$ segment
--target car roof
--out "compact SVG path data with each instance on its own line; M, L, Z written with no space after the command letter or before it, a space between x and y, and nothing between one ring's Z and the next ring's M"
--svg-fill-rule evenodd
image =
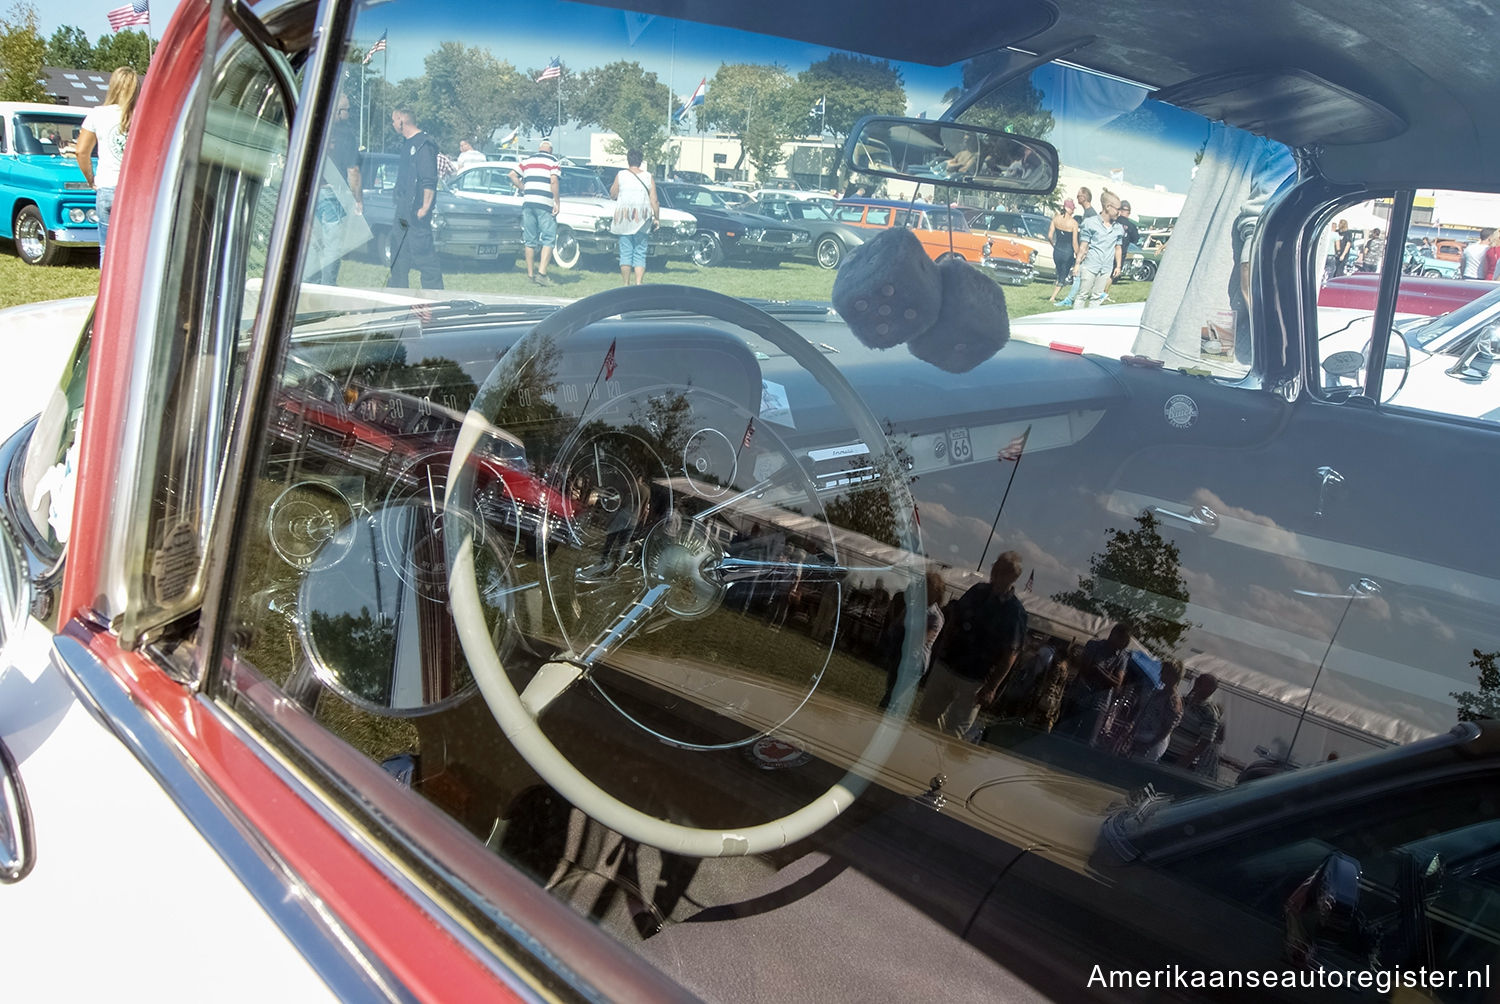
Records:
M1388 3L1384 0L1279 0L1214 7L1211 32L1201 18L1185 17L1181 0L1153 0L1109 11L1107 32L1098 30L1099 7L1093 0L1011 0L1001 9L962 0L942 0L924 12L921 31L890 31L909 17L909 8L898 0L725 4L714 0L601 0L604 4L779 35L884 58L944 66L1014 45L1029 53L1061 53L1078 65L1166 91L1176 104L1291 145L1319 145L1318 166L1332 180L1492 191L1500 152L1500 131L1488 127L1494 108L1500 105L1500 75L1492 72L1492 33L1476 29L1476 19L1494 16L1493 4ZM1232 54L1220 43L1234 38Z
M925 202L913 202L904 200L851 197L837 200L838 205L872 206L923 211L953 210L962 212L962 207L953 207Z
M0 102L0 114L9 114L15 112L34 112L67 117L74 117L83 118L87 113L88 109L66 105L31 102Z

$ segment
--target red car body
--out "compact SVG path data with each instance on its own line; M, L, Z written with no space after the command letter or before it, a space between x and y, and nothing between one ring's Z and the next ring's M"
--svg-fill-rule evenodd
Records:
M1404 276L1399 285L1395 311L1401 313L1434 316L1444 314L1475 299L1497 287L1495 282ZM1323 286L1318 295L1318 306L1374 310L1380 279L1379 273L1370 272L1336 277Z

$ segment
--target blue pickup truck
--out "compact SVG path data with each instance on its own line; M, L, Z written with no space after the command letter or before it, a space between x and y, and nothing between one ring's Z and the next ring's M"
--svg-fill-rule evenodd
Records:
M95 196L78 167L73 153L85 111L58 105L0 102L0 237L13 239L18 256L29 265L59 264L75 248L98 248Z

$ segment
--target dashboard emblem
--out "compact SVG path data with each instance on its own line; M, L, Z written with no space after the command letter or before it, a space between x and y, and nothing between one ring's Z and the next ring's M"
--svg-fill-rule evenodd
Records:
M1164 408L1164 414L1168 423L1175 428L1185 430L1196 424L1199 416L1199 409L1195 401L1190 397L1181 394L1173 396L1166 401Z

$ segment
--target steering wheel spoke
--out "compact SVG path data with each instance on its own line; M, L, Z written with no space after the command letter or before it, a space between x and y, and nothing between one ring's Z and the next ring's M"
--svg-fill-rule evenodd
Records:
M519 688L484 631L468 538L449 559L453 620L476 683L496 723L521 757L561 796L603 824L632 839L678 854L704 857L760 853L807 837L849 807L894 748L913 694L925 624L920 548L907 481L885 476L860 485L862 509L879 536L836 528L807 461L784 440L776 422L760 422L760 382L747 349L744 384L656 377L633 367L626 378L570 397L553 393L562 374L594 371L614 335L574 337L595 323L640 312L677 311L728 322L770 344L812 376L842 420L839 427L869 448L868 464L879 470L899 470L882 425L826 356L786 325L750 304L704 290L655 284L614 290L577 301L551 314L518 340L481 385L459 434L448 476L448 493L461 507L478 487L468 456L487 428L535 442L553 507L541 517L566 530L537 539L543 604L526 602L535 637L551 639L553 655ZM837 610L849 579L906 594L908 605L896 697L878 716L863 747L847 751L843 778L785 815L728 829L689 825L651 815L586 775L550 739L541 717L583 680L631 726L687 755L744 747L797 717L824 679L839 643ZM826 628L806 629L787 612L798 589L802 600L832 610ZM854 560L839 560L848 540ZM551 727L568 719L557 709Z

